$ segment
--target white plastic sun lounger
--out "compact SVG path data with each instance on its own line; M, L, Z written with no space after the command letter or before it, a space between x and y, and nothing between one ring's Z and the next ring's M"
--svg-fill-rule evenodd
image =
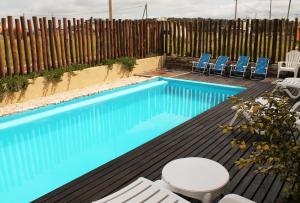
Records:
M229 194L225 196L217 203L255 203L255 202L241 196L234 194Z
M282 90L286 92L290 98L294 99L298 99L300 96L300 78L285 78L285 79L281 81L277 81L275 82L276 86L274 90L272 91L281 90ZM292 92L287 88L293 88L297 90L299 92L296 95L292 94Z
M154 182L144 178L140 177L135 181L124 188L108 196L94 202L95 203L191 203L174 193L164 188L161 184L161 180ZM218 203L256 203L252 201L238 195L230 194L222 198Z
M126 187L106 197L95 202L96 203L142 203L140 202L147 203L159 203L157 202L166 203L189 203L188 201L166 189L162 187L159 183L153 182L147 179L141 177L137 179L137 180Z

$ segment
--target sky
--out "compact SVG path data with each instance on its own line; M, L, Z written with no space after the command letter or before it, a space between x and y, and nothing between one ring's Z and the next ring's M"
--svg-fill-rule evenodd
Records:
M214 18L224 18L229 19L234 17L235 0L113 0L113 15L115 19L122 19L126 18L137 19L142 17L144 6L146 2L148 5L148 17L152 18L161 17L191 17ZM16 17L22 15L28 17L36 15L49 17L53 16L60 17L86 17L84 18L94 17L107 18L108 14L108 0L0 0L1 16L2 17L10 15ZM238 6L237 17L242 18L268 18L269 12L270 0L238 0ZM272 0L272 18L285 18L287 14L289 0ZM290 14L290 18L300 17L300 0L292 0Z

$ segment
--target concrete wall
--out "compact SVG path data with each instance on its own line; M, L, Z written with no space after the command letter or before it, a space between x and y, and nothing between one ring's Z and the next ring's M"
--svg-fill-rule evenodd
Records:
M71 90L83 88L89 86L96 85L118 79L131 76L135 74L140 74L145 72L154 70L160 68L164 66L164 57L158 56L159 57L154 57L142 59L137 60L137 64L132 72L128 72L122 65L116 64L110 68L106 66L100 66L89 68L79 71L64 74L61 81L57 83L49 83L42 77L35 78L34 80L30 80L30 83L28 87L25 91L16 92L16 93L5 94L0 104L0 107L8 104L24 102L36 98L51 95Z

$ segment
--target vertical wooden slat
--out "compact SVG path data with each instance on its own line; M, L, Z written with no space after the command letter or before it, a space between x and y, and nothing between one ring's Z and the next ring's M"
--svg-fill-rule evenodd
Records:
M217 51L218 50L217 54L219 57L222 53L221 49L222 51L222 20L218 20L218 47Z
M137 45L136 40L136 23L134 19L132 22L132 30L133 46L133 57L136 57L137 50L137 46L135 45ZM115 49L115 53L117 53L117 42L116 40ZM115 28L116 26L114 25L115 35L117 32L117 30ZM117 54L116 57L117 58L118 58ZM116 38L117 40L117 37Z
M0 39L0 74L2 78L4 78L6 73L5 70L3 57L2 59L2 53L3 55L2 50L2 43Z
M89 25L90 27L89 22L87 19L85 22L86 27L85 25L86 33L86 41L87 57L87 63L90 64L91 64L91 54L90 47L91 49L90 36L90 32L89 32L90 30Z
M61 56L62 66L65 67L66 65L66 64L65 57L66 59L65 52L65 48L63 36L62 29L62 23L60 19L58 21L58 39L60 48L60 52Z
M107 45L106 41L107 37L106 32L106 20L100 20L100 28L99 26L100 31L101 39L100 37L101 41L100 40L101 48L101 57L103 60L103 61L107 60Z
M53 29L52 27L53 33L55 46L56 54L56 60L59 68L63 67L62 66L62 62L61 51L59 44L59 42L57 30L56 18L54 17L52 17L52 23Z
M181 21L181 57L183 57L185 52L184 53L185 41L185 34L184 21Z
M32 65L30 69L30 72L35 71L33 72L37 72L37 67L36 56L36 52L34 44L35 44L34 41L33 31L31 19L30 21L28 18L27 22L29 34L30 40L31 56L31 61Z
M95 30L95 35L96 51L96 64L100 64L100 41L99 28L98 19L96 19L94 20Z
M130 20L128 20L128 52L129 52L128 56L131 57L133 56L133 52L132 39L133 39L132 36L132 21ZM148 54L148 47L146 37L145 38L145 56L149 55ZM145 26L146 24L145 29L146 29L145 31L146 35L144 36L147 36L147 24L145 21Z
M111 51L110 49L111 58L115 58L115 48L114 44L115 46L114 35L114 28L113 23L114 21L112 20L110 21L109 21L110 39L110 43ZM129 47L129 53L131 53L130 46ZM130 35L130 31L129 29L128 35ZM130 40L130 38L128 39ZM130 41L129 42L130 45Z
M43 70L42 61L41 55L42 57L41 48L40 36L38 24L38 19L35 15L33 18L34 31L35 35L36 49L36 56L37 60L38 70L41 71Z
M79 57L78 57L80 65L81 64L83 64L83 51L82 38L81 23L80 19L78 19L77 22L77 35L78 41L77 39L78 43L78 51Z
M290 24L289 27L289 41L288 50L290 51L292 48L293 32L293 24L294 24L292 20L289 24Z
M57 66L57 62L55 52L54 38L53 33L54 35L53 30L53 24L52 20L48 20L49 37L49 41L50 47L49 45L51 56L51 60L52 68L56 68Z
M188 25L189 25L189 56L192 56L193 58L193 28L191 20Z
M7 31L7 25L6 18L2 18L1 20L2 24L2 32L4 43L5 53L5 57L7 72L10 77L12 74L10 58L9 45L9 41Z
M111 59L111 46L110 31L110 22L107 18L106 23L106 43L107 47L106 45L107 51L107 58L110 59ZM128 41L125 42L128 43ZM127 27L127 24L126 25ZM126 32L127 34L127 31Z
M204 25L205 35L205 51L206 53L210 51L209 48L209 24L208 20L204 20L205 26Z
M243 55L244 45L245 41L244 43L244 37L245 39L244 34L245 34L244 29L244 23L245 25L244 21L241 21L240 33L241 37L240 42L240 46L239 50L240 50L237 57L237 60L239 55Z
M19 72L19 68L18 70L19 66L18 63L17 52L15 42L15 36L13 24L13 20L12 16L8 16L8 29L10 40L11 51L12 55L14 71L14 74L18 74Z
M276 62L276 58L277 44L277 39L278 23L278 19L274 19L273 22L274 23L273 32L272 48L272 51L271 62L274 63Z
M69 51L71 59L71 64L75 64L76 63L74 55L74 42L75 38L73 41L72 28L71 20L68 20L68 24L69 38L69 47L70 47ZM75 32L74 30L74 34L75 36ZM74 24L73 26L75 26Z
M254 23L253 27L255 36L254 37L254 44L253 42L254 46L253 49L253 53L252 60L255 61L256 61L257 57L258 40L258 31L259 21L257 18L255 21L254 19Z
M249 52L250 60L252 60L253 54L253 45L252 41L253 43L253 38L254 24L254 20L251 20L250 23L250 27L249 42L249 46L248 44L249 48Z
M236 23L238 23L234 20L232 21L233 25L233 29L231 30L233 30L232 34L232 38L231 57L232 60L235 60L236 41Z
M44 27L44 23L42 18L39 18L40 29L41 31L42 47L42 53L43 57L44 69L47 70L48 70L48 64L47 53L46 40L46 36Z
M270 51L271 53L271 49L272 43L271 45L272 33L272 25L273 23L272 22L274 21L270 20L268 22L268 42L267 51L267 55L270 59L271 58L271 54Z
M71 38L69 34L68 36L68 28L67 19L65 18L63 18L63 28L64 40L64 44L66 63L67 66L70 66L71 62L70 64L71 60L70 62L70 53L69 55L70 51L69 48L70 46L69 41L71 40L72 36L71 34Z
M197 42L196 47L197 45L197 51L196 56L199 57L200 57L201 53L201 42L202 44L201 39L201 34L202 30L201 25L201 20L198 20L196 21L197 25L197 34L196 32L197 36Z
M49 32L47 26L47 21L46 17L43 17L43 25L45 37L46 47L45 45L47 52L47 64L49 69L51 65L51 54L49 46L49 42L50 44L48 36Z
M81 19L81 35L82 51L83 55L82 58L83 56L82 63L85 64L86 64L87 54L86 38L85 25L84 19L82 17Z
M264 34L263 37L264 35L263 40L263 47L262 54L265 58L267 56L266 52L267 46L267 19L264 19L263 24L263 30Z
M21 28L20 21L19 19L15 19L16 32L17 42L19 61L19 70L22 75L25 74L24 59L22 43L22 33Z
M294 35L293 44L292 49L295 50L296 48L297 39L298 27L298 18L295 18L294 29L293 31ZM298 45L299 46L300 48L300 45Z
M262 40L263 38L263 20L258 20L258 47L257 58L262 57L262 53L261 55L263 44Z
M192 22L193 24L192 28L193 26L193 36L194 40L193 45L193 57L197 57L197 50L198 46L197 48L198 40L198 28L199 30L197 20L193 20Z
M278 47L278 61L281 61L282 59L282 47L283 43L282 36L283 32L282 34L282 24L283 20L281 20L283 19L279 20L278 29L279 40Z
M94 64L95 62L95 54L94 43L95 39L94 41L94 35L93 22L94 22L92 17L91 16L89 23L90 29L89 33L90 31L90 36L91 52L91 63Z
M177 26L176 21L172 21L173 33L173 53L176 54L177 54L177 37L176 39L177 33Z
M287 18L284 22L284 46L283 51L284 49L283 54L283 60L285 60L286 53L287 51L288 37L288 27L289 21Z
M75 46L74 55L74 63L80 64L78 63L80 63L79 48L78 37L77 22L75 18L73 18L73 25L74 41L74 48Z
M237 40L236 47L236 48L234 60L237 60L240 54L240 50L241 44L242 42L240 41L241 29L241 20L242 19L238 18L237 23L237 31L236 33L237 37L236 42Z
M213 20L209 19L209 51L212 55L212 21Z
M173 52L173 39L172 35L173 33L171 23L169 20L167 24L168 28L169 42L169 46L168 44L169 48L169 54L171 55Z
M26 26L26 22L24 17L22 16L20 17L22 30L23 38L24 49L26 65L26 71L28 75L30 72L30 59L28 43L27 31Z
M226 38L227 34L226 30L227 26L227 22L225 21L223 21L223 26L222 33L223 37L222 42L222 55L226 55Z
M176 21L177 31L177 56L180 56L181 54L181 50L180 52L181 48L181 44L180 46L181 39L180 41L181 37L181 30L180 21Z
M117 56L120 57L122 56L121 49L121 19L118 19L117 22L116 27L117 25L117 43L118 41L117 46L117 51L118 49L117 53ZM138 30L138 26L136 21L137 30ZM139 47L137 43L137 45L137 50ZM136 33L137 35L138 37L138 33ZM139 57L138 55L137 57Z
M231 54L231 49L230 51L231 43L231 32L232 20L229 20L228 23L228 27L227 42L226 40L227 44L226 46L227 50L226 48L227 52L226 50L227 53L226 53L231 59L232 61Z
M215 58L219 57L217 55L217 28L218 22L219 21L215 20L213 22L214 31L213 29L213 54L214 58Z
M248 55L248 42L249 28L249 19L247 19L246 22L245 39L244 46L244 55Z

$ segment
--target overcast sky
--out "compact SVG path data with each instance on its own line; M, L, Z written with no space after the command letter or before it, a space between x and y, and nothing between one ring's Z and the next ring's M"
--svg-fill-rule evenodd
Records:
M143 11L144 4L148 2L148 17L192 17L215 18L234 18L234 12L235 0L113 0L113 14L114 18L141 18ZM35 15L42 16L55 16L59 17L63 16L68 17L97 17L106 18L108 15L108 0L0 0L1 16L6 16L8 15L17 16L25 14L25 16L31 16ZM249 17L252 18L268 18L270 0L238 0L238 17L243 18ZM272 18L284 18L287 14L289 0L273 0L272 11ZM300 0L292 0L290 15L291 18L300 17Z

